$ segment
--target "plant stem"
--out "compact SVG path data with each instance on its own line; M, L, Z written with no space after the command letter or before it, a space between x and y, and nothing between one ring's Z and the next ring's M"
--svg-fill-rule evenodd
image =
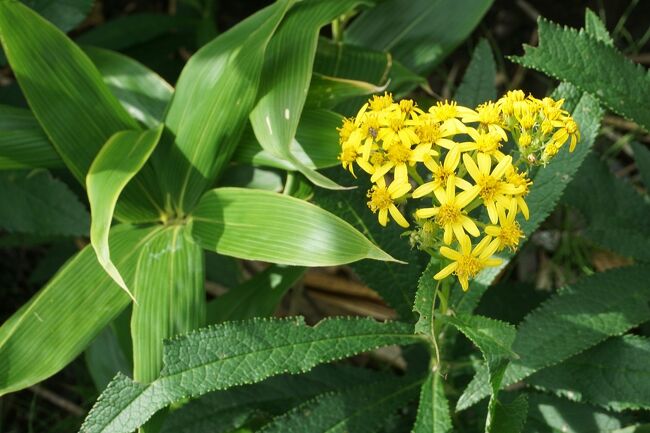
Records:
M342 43L343 39L343 29L341 17L337 18L331 22L331 28L333 40L337 43Z
M285 185L283 189L283 194L286 195L291 195L292 190L294 186L296 178L294 173L292 172L287 172L287 175Z

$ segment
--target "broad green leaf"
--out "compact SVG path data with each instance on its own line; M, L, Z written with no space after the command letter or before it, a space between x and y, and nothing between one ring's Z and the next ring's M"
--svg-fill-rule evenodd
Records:
M366 193L370 183L366 182L359 185L357 189L346 191L330 191L319 189L315 190L314 201L320 206L350 223L365 236L397 259L407 261L408 265L385 262L380 264L369 261L362 261L351 265L354 271L369 287L378 292L387 303L396 310L400 317L406 321L415 319L412 309L419 277L422 272L421 255L410 247L401 234L403 230L395 225L384 227L380 226L375 215L368 209ZM347 172L340 168L334 168L329 176L335 179L351 178Z
M648 191L650 191L650 150L645 146L637 142L633 142L632 146L634 154L634 159L636 164L643 183Z
M650 287L646 284L650 274L650 266L634 266L597 274L583 279L548 300L530 314L519 327L512 349L519 357L511 362L506 370L503 382L505 387L521 380L542 369L559 363L604 341L607 337L620 334L646 321L650 312ZM489 394L490 390L485 369L480 369L459 400L457 406L459 410L467 408Z
M538 19L539 47L525 46L525 56L511 58L512 60L526 67L538 70L558 79L570 82L578 88L595 96L605 105L615 112L636 122L646 130L650 130L650 108L647 103L650 98L650 75L646 69L628 59L615 48L582 30L577 31L573 29L559 26L543 19Z
M549 395L536 394L529 394L529 404L528 419L524 431L526 433L583 433L587 432L602 433L628 433L618 430L630 423L624 416L598 409L592 406L575 403Z
M173 88L160 76L140 63L119 53L103 49L91 47L84 47L84 51L93 62L101 74L104 82L108 87L112 94L116 97L131 116L149 128L154 128L158 126L164 117L165 112L173 93Z
M607 29L596 13L589 9L585 9L585 29L586 33L594 37L599 41L604 43L610 46L614 46L614 42Z
M444 392L443 379L439 373L433 371L428 377L421 389L420 398L416 420L413 428L412 433L447 433L452 431L452 423L449 411L449 405Z
M346 365L321 365L305 374L276 376L255 384L235 387L225 391L209 393L202 397L191 401L180 409L169 413L161 433L227 433L243 425L252 417L261 414L278 415L288 411L292 408L318 396L347 389L353 384L357 386L385 381L395 377L391 374L379 373L366 368L353 367Z
M136 45L144 43L166 34L173 30L190 28L195 22L182 20L177 16L149 13L134 13L113 19L92 28L76 38L78 43L113 50L121 51Z
M406 377L375 384L359 386L342 392L326 394L318 397L299 406L282 416L278 417L261 429L259 433L300 433L304 432L317 433L345 433L349 432L362 433L375 433L383 425L388 417L417 396L417 389L422 385L422 379L418 377Z
M61 0L54 2L50 0L19 0L23 3L35 11L47 20L65 32L72 30L86 18L91 11L93 6L93 0Z
M577 401L582 401L618 411L630 409L650 409L650 367L647 362L650 357L650 340L641 336L627 335L625 336L612 338L589 350L565 361L556 366L542 370L528 378L526 382L534 386L553 391L561 396Z
M481 39L474 50L472 57L461 83L457 89L453 98L458 104L470 107L475 107L484 102L496 99L496 66L490 45L486 39Z
M313 73L306 102L306 107L333 107L345 100L352 97L366 95L383 91L386 87L393 67L392 59L389 53L346 44L339 43L320 37L313 65ZM350 102L357 102L357 97Z
M213 184L230 160L245 126L250 111L254 104L267 45L276 28L294 1L287 0L275 3L239 23L194 54L185 67L179 79L174 96L165 120L166 125L171 133L163 138L160 160L156 160L158 174L180 216L192 210L205 190Z
M131 367L121 346L112 324L108 324L95 338L84 352L84 356L86 365L97 390L101 392L118 372L127 375L131 374Z
M477 346L482 353L490 373L490 382L492 386L494 395L498 391L504 367L508 360L517 358L517 354L512 351L512 345L515 339L516 331L515 327L507 323L481 316L463 314L459 314L454 316L446 315L439 319L452 325L462 333Z
M270 42L263 68L258 102L250 115L252 126L258 140L264 149L290 162L306 177L316 185L331 189L339 189L339 185L302 163L290 153L290 145L295 136L302 111L304 107L311 78L320 28L359 4L362 0L313 0L315 1L298 3L287 15Z
M284 295L304 274L305 268L299 267L275 265L271 265L266 269L237 287L232 288L225 294L207 304L207 323L221 323L227 321L248 319L256 317L267 317L272 316Z
M392 257L371 242L349 224L332 214L314 205L292 197L271 192L238 188L217 188L206 193L192 215L193 235L204 248L223 254L246 259L301 266L330 266L348 263L366 258L394 261Z
M109 231L114 211L120 195L130 180L134 178L152 153L160 138L162 131L162 126L154 130L139 131L124 131L114 134L101 149L89 169L86 179L86 184L91 211L91 221L90 238L99 262L109 275L134 299L124 280L111 260L109 246ZM150 197L142 196L142 200L150 199L152 206L156 206L155 200ZM160 210L161 216L164 211Z
M144 245L139 254L134 280L134 293L139 302L134 305L131 320L131 332L133 340L133 359L134 365L133 376L136 381L143 383L151 382L157 378L162 366L163 340L188 332L204 325L206 313L204 281L204 268L203 251L190 237L186 226L172 226L161 231Z
M520 220L521 228L528 239L555 208L570 182L591 150L598 133L603 112L596 99L587 94L582 94L578 100L577 104L572 111L572 115L580 127L581 139L573 153L568 152L566 148L557 154L547 166L539 170L533 179L533 184L526 200L530 209L530 220ZM475 308L483 294L514 256L512 253L503 252L498 255L504 260L500 266L489 268L479 274L471 284L471 288L467 293L460 290L452 290L450 297L450 306L454 311L470 313ZM573 97L575 89L570 85L561 85L553 96L558 99L566 96Z
M387 0L362 13L349 27L344 35L347 42L381 51L387 50L406 67L421 75L425 75L430 72L455 48L468 37L492 4L492 0L415 0L405 3L400 0Z
M323 168L330 167L340 164L338 157L340 153L339 137L337 129L341 126L343 117L332 111L321 109L306 109L302 114L295 138L291 143L289 149L292 155L304 165L311 168ZM233 157L234 162L272 167L293 171L298 170L292 162L278 156L262 148L254 135L252 128L247 128L244 132L240 143Z
M70 190L68 186L45 171L35 171L30 173L20 172L0 172L0 200L3 204L0 208L0 228L10 233L17 233L44 236L86 236L89 228L89 216L87 210L79 201L78 197Z
M503 403L496 400L492 422L487 427L486 432L491 433L521 433L525 423L528 411L528 401L526 396L522 394L511 402L507 403Z
M650 220L646 217L650 212L650 206L643 196L638 193L633 186L626 181L615 176L610 170L606 163L600 161L592 154L585 162L568 188L563 200L565 204L579 211L587 225L579 234L596 244L628 257L632 257L640 261L646 262L650 261ZM603 209L617 209L617 212L604 212Z
M231 322L211 327L171 340L165 345L163 358L164 366L159 379L148 385L138 384L123 376L117 376L100 397L81 428L81 433L110 432L130 432L144 423L156 412L171 403L189 396L194 397L216 390L224 390L233 386L257 382L276 374L305 372L319 364L328 362L385 345L415 343L420 339L412 335L409 325L397 323L380 323L367 319L325 319L314 327L305 326L303 318L278 320L256 320L241 322Z
M91 164L102 145L115 133L124 130L138 130L138 125L121 106L102 81L100 74L89 58L66 35L25 6L15 1L1 1L0 6L0 37L7 53L11 67L35 116L66 165L82 184ZM157 218L157 210L141 197L148 192L143 186L143 180L153 180L153 171L145 170L142 175L124 194L123 204L118 210L118 216L130 221L143 221Z
M34 117L29 110L4 105L0 105L0 170L9 170L35 168L55 168L63 165L59 156L49 142L47 137Z
M101 268L91 247L87 246L64 265L49 283L0 327L0 395L28 387L54 374L74 359L111 320L129 304L129 298ZM140 248L157 230L152 228L136 229L123 226L116 229L111 239L111 247L116 262L128 282L132 279L135 268L135 259Z
M485 433L502 433L508 432L518 433L525 419L525 397L523 403L512 402L515 407L524 406L523 415L517 415L512 418L508 417L506 406L498 398L499 391L508 362L518 356L511 349L516 333L514 326L503 322L485 317L465 314L461 314L454 316L444 316L440 319L455 327L476 345L482 353L488 370L491 393L486 421ZM520 424L519 429L505 427L511 423Z
M390 54L384 51L371 50L365 47L336 42L325 38L319 38L313 65L313 71L324 76L341 78L370 83L380 86L384 85L389 77L392 59Z
M95 155L110 135L120 130L137 129L137 125L119 105L117 101L102 83L99 73L92 63L75 44L56 28L28 8L16 1L2 1L0 5L0 34L12 68L33 112L70 169L79 180L83 180Z
M276 192L284 191L285 177L281 171L274 169L270 169L240 164L233 164L225 170L219 184L224 187L236 187L266 190Z

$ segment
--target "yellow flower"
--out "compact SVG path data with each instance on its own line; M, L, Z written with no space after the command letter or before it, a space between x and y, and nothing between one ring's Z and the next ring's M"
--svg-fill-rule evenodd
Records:
M506 215L506 210L500 207L498 208L499 222L499 226L490 225L485 228L485 233L499 241L498 252L509 246L512 252L516 251L516 250L521 238L525 237L518 223L515 219L517 212L517 204L513 201L508 209L508 213Z
M506 181L521 190L514 196L517 204L517 209L521 211L525 219L529 220L529 209L524 198L528 193L532 182L525 173L520 172L513 166L509 166L506 171Z
M374 95L368 102L369 108L373 111L381 111L385 109L390 108L393 103L392 93L385 92L383 96L378 95Z
M462 115L459 109L464 109L464 107L459 107L455 101L450 101L446 100L442 102L437 102L435 106L430 107L429 111L432 115L434 120L443 124L448 130L461 132L465 130L465 126L458 118Z
M424 163L427 168L432 172L432 180L421 185L413 191L413 198L419 198L429 194L436 190L445 190L448 178L454 179L454 184L464 189L471 189L471 184L459 177L455 176L458 165L460 161L460 150L457 148L448 152L442 165L437 162L431 157L425 158Z
M499 150L502 146L501 137L498 133L491 131L480 131L474 128L467 128L467 133L474 141L461 143L462 149L464 151L478 150L480 152L495 157L498 161L502 160L505 155Z
M363 162L363 161L356 147L351 145L344 145L340 154L338 158L341 162L344 169L349 170L352 175L356 178L356 174L354 172L354 163L359 161Z
M421 208L416 211L416 217L422 219L435 217L435 222L444 229L443 241L447 244L451 244L454 235L458 238L467 232L473 236L479 236L480 233L474 221L462 211L472 200L476 194L472 195L472 191L464 191L456 196L456 190L455 179L449 177L447 180L446 190L440 189L434 190L434 194L441 206L430 208Z
M396 206L394 201L405 195L411 188L410 183L400 183L393 181L387 188L383 177L380 177L367 195L369 199L368 206L374 214L378 212L378 217L379 223L383 226L387 225L389 212L397 224L405 228L409 227L409 224Z
M401 112L395 112L385 117L385 126L380 129L376 140L381 140L385 149L397 140L408 146L419 143L420 139L413 127L406 125L404 114Z
M467 123L477 122L489 131L497 133L503 141L507 141L507 136L505 131L502 126L501 111L498 106L493 102L486 102L486 103L479 105L476 110L472 110L463 106L461 110L462 116L462 122Z
M497 203L502 206L509 207L510 201L514 200L513 195L521 191L521 189L501 180L505 173L508 167L512 165L512 157L506 156L491 170L491 157L485 154L479 153L477 156L478 166L468 154L463 155L463 161L468 172L476 184L470 189L465 191L474 197L479 195L487 209L490 220L494 225L498 220Z
M573 152L577 143L580 138L580 133L576 123L570 116L563 119L553 122L553 126L560 128L553 134L552 141L558 147L562 146L570 137L570 146L569 151Z
M463 235L458 239L460 247L458 251L448 247L442 246L440 250L441 255L453 261L435 275L433 279L441 280L452 274L456 275L464 291L467 291L469 287L469 279L473 278L483 269L487 267L500 265L501 259L491 257L496 251L499 244L498 240L494 240L489 236L484 237L472 250L472 246L469 236Z
M520 111L522 107L526 105L525 97L525 93L521 90L513 90L509 91L497 101L497 104L500 108L502 112L505 116L509 116L515 114Z
M422 144L438 145L444 148L452 148L456 143L447 138L456 134L465 132L464 130L460 132L452 130L436 120L433 115L425 113L416 117L406 123L415 126L415 132L419 138L419 142Z
M392 169L394 169L394 178L399 183L408 183L408 165L413 165L417 162L422 162L429 149L427 146L418 146L413 149L399 141L395 141L385 150L385 160L384 164L376 169L372 174L371 181L375 182L386 174Z

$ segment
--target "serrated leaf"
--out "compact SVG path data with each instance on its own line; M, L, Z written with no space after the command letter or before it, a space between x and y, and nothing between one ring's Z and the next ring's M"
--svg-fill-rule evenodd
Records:
M173 226L161 231L141 248L134 277L134 294L139 302L134 305L131 320L131 332L133 340L133 380L144 383L150 382L157 378L162 366L163 340L188 332L204 325L206 312L204 282L203 250L191 239L186 226Z
M366 284L379 293L388 304L395 309L403 320L414 320L413 307L413 302L417 288L417 283L423 267L420 263L422 256L416 250L412 250L401 235L402 229L393 225L386 227L380 226L375 215L368 209L366 193L369 187L369 182L361 183L357 189L346 191L328 191L320 189L315 189L313 200L320 206L350 223L365 236L397 259L406 261L408 264L398 264L386 262L378 263L367 261L362 261L351 265L352 269ZM336 180L349 177L342 169L336 168L328 175Z
M452 423L449 411L449 405L444 392L442 377L436 371L429 374L421 389L420 398L416 420L413 428L412 433L449 433L452 429Z
M103 393L81 427L82 433L101 432L128 433L140 426L159 410L171 403L189 396L195 397L211 391L227 389L233 386L257 382L276 374L305 372L318 364L328 362L385 345L398 344L411 344L418 341L418 337L412 335L409 325L397 323L380 323L367 319L325 319L314 327L307 327L301 318L279 320L255 320L244 322L231 322L207 328L170 341L165 345L163 358L164 366L159 379L147 386L136 383L123 376L118 376Z
M516 336L516 331L515 327L507 323L485 317L473 315L460 314L455 316L442 316L439 320L449 323L461 332L479 348L486 362L490 376L490 381L492 388L493 394L496 394L499 388L503 371L508 360L517 358L516 353L511 348Z
M320 365L304 375L286 375L273 377L256 384L240 386L224 391L210 393L185 405L180 409L170 413L164 423L162 433L203 433L228 432L242 426L251 416L262 414L279 415L302 403L319 395L340 391L350 388L351 383L358 385L374 383L395 377L389 374L379 373L366 368L352 367L348 365Z
M0 328L0 396L27 387L54 374L74 359L106 325L128 305L130 299L101 268L91 247L87 246L65 264L49 283L7 320ZM156 228L136 229L123 226L115 229L111 238L111 247L116 262L127 281L131 281L135 266L135 258L142 244L156 232Z
M149 128L156 128L161 122L173 93L173 87L157 74L140 63L122 54L108 50L92 47L84 47L84 52L88 55L101 74L104 82L112 93L131 116Z
M25 6L15 1L2 1L0 5L0 37L7 53L11 67L35 116L66 165L83 185L89 167L103 144L116 132L126 130L139 130L138 125L121 106L102 81L100 74L89 58L66 35ZM143 185L155 181L154 172L148 166L124 193L124 198L117 210L117 216L128 221L149 221L157 216L156 209L150 206L148 201L140 200L148 191Z
M439 283L433 277L441 268L441 262L437 259L432 257L419 279L413 307L413 311L418 313L418 319L415 325L415 332L426 336L431 339L435 338L434 317L434 306L436 286Z
M0 105L0 170L9 170L35 168L54 168L63 166L61 159L49 142L47 137L34 117L29 110L4 105Z
M156 167L162 184L178 214L183 215L192 210L206 189L211 186L229 162L245 127L248 115L254 104L268 42L287 11L291 6L294 0L284 0L273 4L242 21L203 47L190 58L179 78L173 99L166 116L165 123L170 132L163 137L161 151L155 155Z
M193 235L203 247L226 255L253 260L261 260L274 263L301 266L329 266L347 263L367 258L394 261L394 259L366 238L352 226L336 216L306 201L273 192L240 188L217 188L206 193L193 213Z
M617 414L598 409L592 406L576 403L549 395L534 393L529 395L529 408L528 419L524 431L526 433L582 433L586 432L613 433L632 422L627 417Z
M383 1L376 6L364 12L351 23L344 36L346 42L382 51L387 50L406 67L421 75L426 75L466 38L478 24L491 5L492 0L441 0L433 2L429 0L416 0L405 3L400 0Z
M628 257L632 257L643 262L650 261L650 220L646 217L650 211L650 206L641 194L637 192L634 187L625 180L616 177L605 163L601 161L595 156L591 155L586 160L573 181L568 187L563 202L572 208L577 209L587 223L585 228L579 232L581 236L585 237L595 244ZM618 209L615 213L602 211L609 208Z
M496 100L496 66L490 45L486 39L481 39L473 52L472 57L461 83L457 89L453 98L458 104L470 107L475 107L484 102Z
M342 392L327 394L318 397L299 406L287 413L275 419L261 429L259 433L301 433L307 431L311 433L345 433L349 432L362 433L375 433L385 422L386 418L390 416L399 408L408 404L408 402L417 396L417 390L423 381L417 377L405 377L407 378L394 379L376 384L358 386Z
M529 377L526 382L534 386L543 388L575 401L581 401L599 405L608 409L618 411L630 409L650 409L650 367L647 362L650 357L650 340L641 336L627 335L612 338L587 351L565 361L558 365L543 370Z
M362 0L316 0L296 4L279 27L270 43L264 63L258 101L250 116L252 126L256 136L262 147L269 152L289 161L306 177L316 185L331 189L339 189L339 185L307 166L292 155L289 149L296 132L305 103L311 78L320 28L359 4Z
M496 402L492 423L488 426L487 433L521 433L526 420L528 409L528 401L526 396L522 394L511 402L507 403Z
M503 382L505 387L521 380L542 369L559 363L598 344L610 336L618 335L646 321L650 311L650 287L646 284L650 274L650 266L634 266L597 274L583 279L548 300L530 314L519 327L512 349L520 357L511 362L506 370ZM479 370L460 398L457 406L458 410L464 409L479 401L490 393L486 368ZM551 346L553 350L547 350Z
M603 22L600 19L591 9L585 9L585 31L599 41L604 43L609 46L614 46L614 42Z
M539 47L525 46L525 56L510 58L515 62L527 67L538 70L558 79L570 82L582 90L595 96L605 105L617 113L634 121L647 130L650 130L650 108L646 102L650 99L650 75L646 69L632 62L613 47L582 30L577 31L570 28L562 27L543 19L538 19Z
M0 227L10 233L18 233L43 236L86 236L89 228L89 216L86 209L68 186L45 171L36 171L31 173L19 172L0 172L0 199L4 204L0 209Z
M134 299L124 280L111 260L109 246L109 231L114 211L120 195L127 185L137 174L143 166L155 148L160 138L163 129L161 125L158 129L139 132L135 131L124 131L114 134L101 149L89 169L86 179L86 185L91 211L91 224L90 235L91 243L97 255L98 261L115 282ZM149 199L152 206L156 206L155 200L148 196L142 196L142 200ZM159 210L162 216L163 211Z
M650 150L645 146L640 143L636 142L632 142L631 144L634 154L634 159L638 169L639 173L644 184L646 188L646 190L650 191Z
M515 339L516 331L512 325L482 316L468 315L463 314L455 316L444 316L440 319L450 324L460 331L479 348L485 360L488 372L491 393L486 420L485 433L503 433L507 432L518 433L525 420L526 410L526 404L525 397L523 403L515 401L512 408L512 417L508 416L509 405L505 405L497 398L508 362L512 359L516 359L517 355L512 351L511 347ZM523 404L523 414L519 413Z
M227 321L249 319L255 317L269 317L275 311L283 296L304 274L305 268L299 267L275 265L271 265L266 269L237 287L231 288L227 293L208 303L207 308L207 323L221 323Z

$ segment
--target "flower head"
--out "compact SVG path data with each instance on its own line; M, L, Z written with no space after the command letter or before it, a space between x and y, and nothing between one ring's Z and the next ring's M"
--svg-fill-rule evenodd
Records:
M400 226L407 228L409 224L399 210L395 204L395 200L405 195L411 189L411 185L407 183L399 183L394 181L387 187L382 176L370 190L367 195L369 199L368 206L374 214L378 212L378 218L381 225L386 227L389 213Z
M434 276L434 279L439 280L443 279L452 274L456 275L464 291L467 291L469 287L469 279L473 278L483 269L490 266L496 266L500 264L502 260L495 258L490 258L498 248L498 240L494 240L489 236L484 237L473 249L470 238L465 235L458 238L460 248L455 250L445 246L441 247L440 252L442 256L453 261Z

